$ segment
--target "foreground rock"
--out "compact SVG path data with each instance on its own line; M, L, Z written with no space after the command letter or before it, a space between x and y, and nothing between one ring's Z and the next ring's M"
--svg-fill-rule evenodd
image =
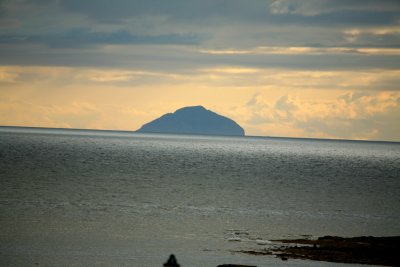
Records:
M244 136L244 130L235 121L206 109L201 106L194 106L192 107L185 107L178 110L173 113L166 114L142 126L137 132L150 133L162 133L185 134L217 135L238 136Z
M273 241L283 244L279 247L273 247L268 249L253 251L241 251L239 252L255 255L275 255L283 260L294 259L303 259L321 261L345 263L354 263L378 265L391 266L400 266L400 237L362 237L346 238L331 236L326 236L313 240L304 239L288 240L277 240Z
M174 254L171 254L168 259L166 263L165 262L163 266L166 267L180 267Z

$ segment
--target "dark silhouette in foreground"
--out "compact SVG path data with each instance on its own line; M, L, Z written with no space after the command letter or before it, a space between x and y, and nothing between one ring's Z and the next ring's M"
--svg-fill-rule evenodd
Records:
M202 106L194 106L192 107L185 107L177 110L173 113L168 113L142 126L137 132L148 133L159 133L182 134L218 135L233 136L244 136L244 130L235 121L206 109Z
M167 267L180 267L180 265L178 263L174 254L171 254L167 262L163 264L165 265L162 266Z
M162 265L165 267L180 267L180 265L178 263L174 254L171 254L167 262ZM224 265L219 265L216 267L258 267L256 266L245 265L227 264L222 264Z

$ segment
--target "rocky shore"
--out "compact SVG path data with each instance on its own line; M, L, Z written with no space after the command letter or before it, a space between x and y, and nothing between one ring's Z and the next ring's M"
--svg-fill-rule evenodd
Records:
M291 240L287 239L283 240L274 240L274 246L260 250L240 251L238 252L254 255L273 255L283 260L296 259L300 259L321 261L345 263L352 263L367 264L389 266L400 266L400 236L392 237L358 237L346 238L334 236L326 236L316 239L297 239Z

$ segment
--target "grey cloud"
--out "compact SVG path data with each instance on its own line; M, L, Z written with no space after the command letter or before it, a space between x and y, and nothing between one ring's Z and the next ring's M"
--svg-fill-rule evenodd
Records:
M78 12L82 12L94 19L99 20L120 21L125 18L133 16L150 15L165 15L172 19L187 20L204 19L215 16L231 19L235 21L240 20L246 20L282 23L290 22L305 23L356 23L377 24L392 23L399 18L400 5L398 1L388 0L377 1L367 0L345 0L325 1L321 0L313 1L284 1L280 0L276 1L254 0L250 2L245 0L210 0L206 1L188 0L176 0L172 1L158 0L145 1L137 0L121 0L117 1L97 0L88 0L84 1L74 0L61 0L60 5L68 11ZM311 18L308 18L302 15L307 10L315 15ZM278 5L281 12L275 12Z
M268 18L267 21L268 23L272 23L276 25L296 25L313 26L311 27L320 26L328 26L326 25L335 26L358 27L377 26L381 26L395 24L399 21L399 11L387 11L383 12L371 11L356 12L352 11L339 11L335 12L326 14L320 14L312 16L304 16L297 14L279 14Z
M183 19L188 20L201 19L205 19L209 17L218 16L237 18L250 18L250 14L256 17L261 15L265 15L268 6L268 2L261 0L253 0L250 5L248 1L238 0L219 0L215 1L179 0L170 1L160 0L143 1L139 0L121 0L117 1L99 0L88 0L84 1L74 0L63 0L59 2L62 7L69 11L85 13L90 17L97 20L105 20L118 22L125 18L136 16L151 15L149 16L163 15L175 19Z
M269 17L267 22L283 25L291 24L294 25L301 25L314 27L317 25L321 26L354 27L383 26L388 25L398 24L400 17L400 2L396 0L385 0L381 1L367 0L312 0L302 1L280 0L273 0L269 7L270 14L274 15Z
M289 111L287 112L293 111L297 109L297 107L294 103L290 102L289 98L286 94L286 96L282 96L276 103L275 106L276 109L284 111Z
M364 92L359 91L352 93L348 93L339 97L339 99L343 100L348 104L356 101L361 98L365 96L366 96L370 95Z
M375 47L384 48L399 48L400 46L400 34L385 33L383 34L360 33L355 38L354 36L354 41L350 42L346 40L342 45L351 48L377 48ZM346 39L346 38L345 34L342 38Z
M108 1L104 0L88 0L84 1L74 0L62 0L59 5L67 11L81 13L98 22L107 23L124 23L125 19L136 17L164 16L168 23L186 23L195 26L201 23L213 27L223 24L232 23L281 26L286 25L303 25L307 26L326 25L343 25L351 27L360 26L374 26L398 23L399 19L400 4L390 1L380 1L378 6L375 1L323 1L319 0L307 5L308 1L285 1L287 12L274 12L274 7L282 1L251 0L251 2L244 0L208 0L204 1L190 0L176 0L172 1L158 0L147 1L131 0ZM295 10L311 10L315 9L313 16L306 16Z
M379 90L396 91L400 91L400 76L398 77L394 77L382 79L375 82L372 82L368 87L368 89L370 89L374 88Z
M29 46L25 44L16 45L3 43L0 47L1 65L34 65L75 66L94 66L126 68L137 68L150 71L168 71L185 72L189 70L195 71L199 69L210 68L217 66L235 66L242 67L300 69L316 70L381 69L400 69L400 64L398 57L390 56L339 55L211 55L199 53L193 49L188 49L183 46L155 45L135 45L127 47L122 46L118 52L89 47L82 47L78 49L71 49L49 48L45 46Z
M228 56L217 56L221 61L228 65L230 64L234 65L249 66L264 68L272 67L277 68L304 69L326 69L337 70L373 68L388 69L396 69L400 67L400 64L397 57L389 56L366 56L354 54L351 55L343 54L341 55L261 55L239 55L230 57Z
M33 9L37 6L49 6L56 10L64 10L64 12L78 13L86 16L96 22L123 24L125 20L134 17L141 17L164 16L171 22L186 22L194 25L201 21L207 21L212 24L230 22L253 23L265 23L278 25L297 24L314 25L318 24L361 25L381 25L398 22L400 7L398 1L389 0L373 1L369 0L361 1L354 0L318 1L254 0L250 1L244 0L175 0L171 1L159 0L144 1L140 0L119 0L115 1L103 0L59 0L23 1L6 1ZM307 12L311 12L312 16L304 16ZM218 18L211 22L210 18Z
M318 45L323 46L400 47L400 34L372 35L360 34L355 42L349 42L343 34L344 29L355 27L386 26L398 25L400 19L400 12L392 6L396 6L394 1L380 1L378 5L386 8L372 9L373 1L311 1L319 4L312 5L314 9L322 10L326 13L316 13L312 16L305 16L290 10L305 9L310 1L302 1L230 0L175 0L171 1L159 0L146 1L134 0L118 0L114 1L104 0L42 0L38 1L18 0L9 0L0 5L1 19L14 22L0 28L0 34L4 42L23 37L33 42L45 43L54 47L85 46L91 44L125 44L129 43L168 44L200 44L213 47L225 47L292 46ZM292 3L288 11L277 14L270 7L279 3ZM55 23L49 25L49 21Z
M275 15L269 8L278 1L254 0L173 0L169 1L163 0L142 1L138 0L119 0L115 1L103 0L42 0L38 1L18 0L0 1L0 20L16 19L20 22L0 27L0 46L1 64L64 65L76 66L89 65L128 67L140 65L146 68L166 68L165 63L179 70L193 69L216 65L257 67L262 68L322 69L379 68L389 69L400 68L400 63L397 56L343 55L205 55L185 49L188 46L197 46L202 49L251 49L261 46L308 46L333 47L337 46L352 47L400 47L400 34L377 35L361 33L354 42L347 42L342 32L349 27L383 25L396 26L400 20L400 14L395 1L379 1L380 8L376 11L372 9L376 1L321 1L314 9L314 16L306 16L299 11L307 1L295 1L296 5ZM146 51L133 48L125 55L102 50L103 45L179 45L181 48L169 48L153 50L149 47ZM30 50L32 44L44 45L51 50L39 49ZM74 48L74 51L66 51L65 48Z
M260 94L259 93L255 93L252 97L246 104L246 106L250 106L249 107L256 105L258 102L257 98L258 98Z
M270 5L270 9L272 13L277 14L299 14L305 16L313 16L322 14L326 14L338 12L349 11L372 11L376 12L393 11L400 10L400 6L397 0L384 0L380 1L370 0L310 0L304 1L282 0L274 0Z
M166 34L162 35L135 35L125 31L121 31L108 33L98 32L92 32L87 29L75 29L64 33L54 34L25 36L21 35L10 35L0 36L0 43L14 43L18 44L25 43L35 43L48 45L50 47L66 48L67 47L77 47L94 45L115 44L180 44L185 45L198 44L201 38L199 36L191 35Z

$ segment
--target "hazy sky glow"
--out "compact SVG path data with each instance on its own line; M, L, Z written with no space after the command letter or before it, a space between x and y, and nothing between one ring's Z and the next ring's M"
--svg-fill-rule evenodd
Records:
M246 129L246 135L386 140L400 141L400 0L370 0L270 0L113 0L0 0L0 125L84 128L118 130L136 130L143 124L167 112L171 112L183 106L200 105L233 119Z

